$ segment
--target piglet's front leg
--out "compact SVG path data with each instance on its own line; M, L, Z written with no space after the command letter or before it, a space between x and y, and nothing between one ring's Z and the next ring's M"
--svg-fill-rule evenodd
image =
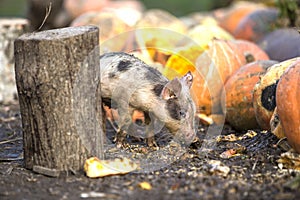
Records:
M154 125L153 121L151 124L151 121L149 113L146 112L145 115L146 132L146 137L147 135L146 141L147 139L147 145L152 148L154 149L158 149L158 146L155 140L154 134L155 135Z
M125 139L127 134L126 131L122 130L119 128L117 132L115 137L116 147L118 148L125 147L126 145Z
M154 136L151 136L147 138L147 143L149 147L154 149L158 149L158 146L155 140Z
M119 108L118 109L120 117L120 119L118 125L119 127L115 137L115 140L117 148L126 147L126 143L125 139L127 135L127 131L132 121L131 115L132 117L133 109L131 108L128 109L130 110L124 109L121 107Z

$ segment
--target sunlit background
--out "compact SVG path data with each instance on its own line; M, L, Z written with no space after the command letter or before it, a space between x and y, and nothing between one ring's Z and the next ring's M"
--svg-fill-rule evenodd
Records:
M168 11L177 16L181 16L192 12L198 11L202 11L211 10L215 8L222 7L228 5L231 0L141 0L139 1L143 2L147 9L148 8L161 8ZM0 0L0 16L26 16L27 6L27 4L28 0Z
M0 15L1 17L6 16L24 16L26 15L27 5L26 6L27 2L26 0L0 0Z

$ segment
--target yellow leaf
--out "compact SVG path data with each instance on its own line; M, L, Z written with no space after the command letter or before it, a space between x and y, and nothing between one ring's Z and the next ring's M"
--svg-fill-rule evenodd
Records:
M139 187L143 189L144 190L151 190L152 188L151 184L147 182L140 182L139 185Z
M205 49L196 44L192 44L192 45L185 46L177 49L175 53L169 57L168 61L167 61L165 69L163 73L167 78L172 79L177 76L181 76L185 74L189 71L193 72L196 69L195 66L196 59L202 54Z
M85 170L87 176L91 178L102 177L112 175L125 174L135 170L139 168L139 165L126 158L121 158L123 159L118 158L113 160L101 160L95 157L94 157L87 159L84 165L84 172Z

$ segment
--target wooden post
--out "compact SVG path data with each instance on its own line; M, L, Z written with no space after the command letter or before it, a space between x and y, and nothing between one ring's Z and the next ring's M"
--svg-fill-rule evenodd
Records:
M103 157L103 151L101 123L101 102L98 85L100 78L98 35L99 31L97 27L90 26L57 29L23 35L15 41L15 62L16 80L19 98L24 138L24 153L25 167L44 174L57 177L60 171L77 171L83 168L84 161L90 156Z
M29 24L28 20L19 18L13 18L9 19L5 18L1 18L0 21L0 102L5 103L9 103L7 102L13 101L17 94L15 79L14 66L15 61L14 60L14 40L24 33L29 30Z

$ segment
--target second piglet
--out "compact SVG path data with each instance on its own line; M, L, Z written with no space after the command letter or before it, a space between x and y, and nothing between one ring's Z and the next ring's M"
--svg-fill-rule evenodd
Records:
M121 147L124 143L128 128L132 122L132 114L134 110L139 110L144 112L146 118L151 121L149 126L147 124L145 129L147 140L149 146L156 146L154 139L154 135L160 126L165 126L173 135L175 139L186 144L192 142L196 136L194 119L195 113L195 105L190 94L190 90L193 80L193 75L189 72L181 78L175 78L170 81L157 70L149 66L139 59L129 54L118 52L107 53L100 56L101 88L101 92L102 102L109 107L117 109L119 114L118 129L116 137L117 147Z

